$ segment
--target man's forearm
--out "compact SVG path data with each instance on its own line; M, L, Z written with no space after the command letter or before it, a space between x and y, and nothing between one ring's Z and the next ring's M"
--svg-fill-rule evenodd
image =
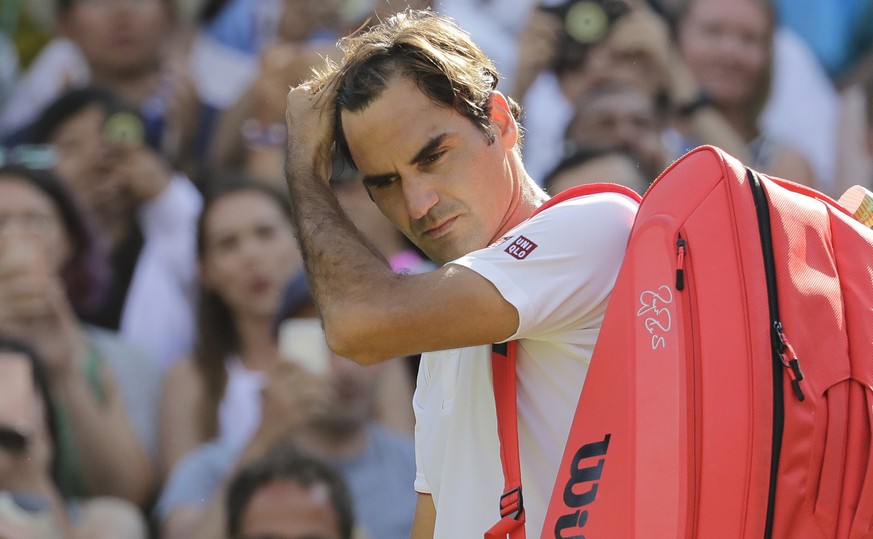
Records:
M286 174L295 231L305 264L311 291L324 321L329 341L331 337L330 331L334 326L344 332L355 329L349 326L363 322L354 313L356 307L373 306L373 302L384 299L392 281L395 277L388 263L358 230L342 209L327 182L311 167L293 162L290 152L286 162Z

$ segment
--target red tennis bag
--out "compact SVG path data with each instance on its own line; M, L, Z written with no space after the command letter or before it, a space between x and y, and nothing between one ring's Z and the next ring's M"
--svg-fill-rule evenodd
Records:
M873 538L873 470L871 454L873 387L873 234L829 198L811 189L756 173L714 147L699 147L676 162L655 181L641 204L580 399L542 533L543 538Z
M756 173L714 147L699 147L676 162L653 183L641 204L593 356L563 456L541 538L703 538L873 538L873 472L871 442L873 411L873 234L827 196L795 184ZM501 410L501 372L508 363L494 356L498 425L512 423Z

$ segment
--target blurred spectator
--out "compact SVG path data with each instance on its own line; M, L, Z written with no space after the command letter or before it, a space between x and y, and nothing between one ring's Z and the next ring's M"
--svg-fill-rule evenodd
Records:
M775 14L770 3L763 0L739 0L727 3L716 0L692 0L680 14L678 21L678 42L681 55L699 84L706 100L690 104L702 106L710 104L723 116L734 130L745 142L751 159L746 163L762 171L812 186L815 180L810 164L803 155L785 145L760 129L760 117L768 98L772 77Z
M767 104L761 114L759 125L762 131L802 154L809 162L816 180L816 187L826 192L832 191L837 165L837 141L839 134L839 94L824 69L806 44L792 30L777 26L774 38L774 55L772 71L772 81Z
M146 539L146 527L142 515L132 504L113 498L96 498L77 500L64 499L56 480L61 465L56 450L61 433L57 422L50 377L35 351L22 342L0 335L0 383L4 384L2 395L0 450L0 538L9 539Z
M469 32L472 38L494 62L497 70L504 78L498 86L500 90L511 89L515 86L514 76L517 70L518 40L532 11L537 6L538 0L433 0L434 11L455 19L462 28ZM422 2L418 2L415 8L421 8Z
M282 185L286 127L284 123L285 98L290 87L298 84L311 75L313 67L321 67L325 58L337 54L335 42L338 37L340 0L280 0L274 41L268 43L260 50L257 73L246 91L224 111L218 124L211 149L210 161L218 168L243 168L250 174L280 186Z
M631 84L608 80L594 85L576 103L576 111L568 126L565 138L565 152L567 156L572 155L579 148L611 148L621 150L633 158L638 169L636 176L647 178L646 184L652 180L672 162L672 155L661 139L666 126L666 120L663 113L649 95Z
M18 167L0 167L0 330L30 343L43 357L57 406L59 431L60 486L65 495L76 496L112 495L124 498L144 506L153 494L154 476L147 449L153 446L156 398L159 386L158 373L139 351L109 333L84 327L77 317L73 307L86 308L95 293L93 244L83 221L59 183L47 172Z
M873 190L873 56L863 70L858 71L855 78L841 93L841 104L838 173L833 195L837 198L854 185L861 185Z
M413 441L373 422L377 399L377 380L384 371L383 366L365 367L331 353L324 372L318 373L304 366L312 364L313 357L300 355L313 348L298 343L293 356L273 366L269 379L262 391L263 411L257 430L243 448L221 439L207 443L184 457L175 468L167 482L156 507L156 515L166 539L219 537L226 519L223 493L228 479L240 468L283 440L291 440L302 449L323 459L339 472L349 486L355 506L355 518L367 537L389 539L409 537L416 498L412 485L415 474ZM326 351L323 333L319 333L321 348Z
M110 250L113 278L107 296L99 309L85 318L94 325L114 330L149 351L162 370L180 357L189 353L193 342L193 299L196 283L196 264L194 256L196 221L202 203L200 194L184 175L173 171L162 157L143 140L144 128L136 112L107 92L89 87L67 92L46 109L28 131L31 142L54 145L57 155L56 172L80 202Z
M353 539L354 517L350 493L342 478L322 461L302 454L291 444L280 444L262 458L239 471L229 486L226 505L227 517L227 535L232 539L250 539L269 536L290 539L318 538L323 539Z
M618 149L589 148L580 148L573 154L563 160L545 179L544 187L550 195L555 195L565 190L575 186L599 182L614 183L628 187L640 194L644 194L650 183L654 178L650 179L642 174L634 158L626 152Z
M200 260L201 283L197 325L198 339L193 358L175 364L166 376L161 411L161 455L165 473L170 471L182 456L202 443L216 438L234 447L243 446L257 429L261 418L261 389L278 382L271 373L281 363L274 321L287 282L305 289L305 282L293 279L302 269L302 261L293 236L289 206L283 194L263 183L237 179L233 181L219 181L209 195L200 221L197 252ZM402 363L389 362L377 390L385 394L379 414L390 425L405 424L410 432L412 423L412 381ZM307 292L296 303L309 302ZM406 420L397 420L398 413Z
M58 5L58 25L61 38L44 49L45 61L37 60L32 74L26 73L21 83L21 90L14 95L6 110L19 116L20 123L14 125L4 124L6 132L19 130L32 120L40 110L68 88L91 84L114 92L139 108L145 122L145 139L154 145L176 168L186 168L191 162L199 123L200 105L186 62L179 50L174 50L174 36L177 29L177 19L174 2L170 0L59 0ZM30 111L21 119L21 110Z

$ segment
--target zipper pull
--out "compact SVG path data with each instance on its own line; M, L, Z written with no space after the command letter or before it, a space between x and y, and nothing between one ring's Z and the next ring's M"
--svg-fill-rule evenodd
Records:
M804 379L796 353L784 334L781 322L777 321L773 323L779 342L779 353L783 365L787 368L794 392L799 401L804 401L805 397L799 383Z
M681 237L679 237L677 242L678 250L677 260L676 279L675 286L677 290L684 290L684 260L686 252L686 241Z

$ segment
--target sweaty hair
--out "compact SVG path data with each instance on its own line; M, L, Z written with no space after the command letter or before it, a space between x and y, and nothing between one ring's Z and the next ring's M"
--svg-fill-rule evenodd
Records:
M227 531L230 537L235 538L239 536L241 521L248 504L259 488L275 481L292 481L307 488L317 485L324 485L328 488L330 502L335 514L342 539L351 539L354 525L354 517L352 500L348 487L340 476L326 464L320 460L302 453L289 442L283 442L259 460L242 469L230 484L227 496Z
M330 64L317 78L319 85L337 84L335 128L337 149L346 161L354 166L342 128L341 111L359 112L377 99L395 77L402 76L410 78L428 98L438 105L451 108L470 120L492 143L495 138L490 125L490 94L498 85L499 75L493 63L456 23L429 10L416 10L408 9L393 16L361 33L344 38L339 44L345 55L339 65ZM520 120L521 110L517 103L507 98L516 121Z

